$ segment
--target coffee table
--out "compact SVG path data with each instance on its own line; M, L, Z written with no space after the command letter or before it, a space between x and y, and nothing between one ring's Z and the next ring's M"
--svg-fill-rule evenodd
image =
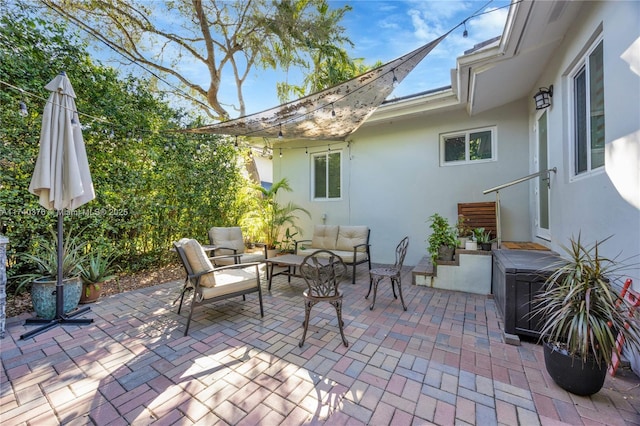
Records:
M300 267L306 256L303 256L291 254L277 256L266 259L267 268L271 268L269 273L268 288L270 292L273 276L276 275L287 275L289 284L291 281L291 277L303 277L296 273L296 268ZM274 274L274 267L279 266L286 267L283 271ZM329 259L321 259L320 264L329 264Z

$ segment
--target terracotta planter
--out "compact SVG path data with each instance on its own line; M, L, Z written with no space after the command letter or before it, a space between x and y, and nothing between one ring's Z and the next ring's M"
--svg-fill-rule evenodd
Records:
M79 303L82 304L92 303L98 300L101 294L101 283L96 284L82 283L82 290L80 299Z
M31 297L34 310L37 316L44 319L53 319L56 315L56 280L47 279L37 279L32 282L31 291ZM64 288L63 293L64 300L63 309L63 313L68 313L77 307L81 296L82 288L82 283L80 278L75 277L63 280L63 284Z
M556 384L567 391L577 395L586 396L597 393L603 386L606 376L608 365L602 361L599 366L594 358L590 356L585 363L580 358L569 355L567 352L552 344L544 342L543 346L544 352L545 364L547 371Z

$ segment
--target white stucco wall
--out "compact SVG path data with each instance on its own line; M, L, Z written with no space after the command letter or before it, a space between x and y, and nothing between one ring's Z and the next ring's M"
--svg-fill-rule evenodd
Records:
M585 7L576 19L581 25L574 25L535 87L554 85L553 105L548 110L549 140L549 165L558 167L558 174L552 179L550 228L551 234L551 248L562 251L561 244L567 244L570 237L580 234L584 241L591 242L614 235L602 248L606 256L614 256L622 252L622 257L634 256L637 264L640 259L640 31L640 2L594 2ZM570 114L572 100L570 71L597 34L602 34L604 45L605 114L606 164L599 172L582 177L572 176L571 168L573 157L571 148L573 139ZM635 275L634 288L640 290L640 275L637 270L628 272ZM530 130L535 125L535 111L530 104ZM535 199L532 194L531 212L535 207ZM531 133L532 149L535 135Z
M528 102L523 100L470 118L464 110L452 111L363 127L346 142L288 142L282 145L284 154L280 159L278 147L274 151L274 181L288 176L294 192L281 194L280 201L293 201L312 212L312 220L301 214L299 224L304 228L304 238L311 238L313 224L323 223L322 214L326 215L326 224L368 225L371 229L372 258L375 263L393 263L395 246L406 234L411 238L405 265L416 265L426 253L426 240L429 234L427 218L435 212L447 217L453 225L457 217L457 202L495 201L495 195L482 195L484 190L529 174L527 123ZM497 125L498 158L495 162L468 165L441 167L439 161L439 134L483 127ZM326 151L329 144L332 150L343 149L343 197L340 201L314 202L310 200L310 156L305 153L305 147L309 152ZM527 241L531 239L527 184L504 189L501 193L503 240Z
M603 256L622 259L635 266L624 271L625 276L633 278L633 289L640 291L640 178L640 2L595 2L586 4L576 20L580 24L573 27L535 87L554 85L553 107L549 108L549 165L559 167L551 192L550 245L553 249L562 252L561 245L568 243L570 237L580 234L583 241L589 243L612 236L600 249ZM597 34L601 34L604 42L605 120L605 168L598 173L578 178L572 176L571 167L572 162L571 93L569 72ZM635 373L640 373L640 354L629 356ZM530 129L535 122L535 111L530 109ZM532 197L531 212L535 208ZM534 136L530 135L533 149Z

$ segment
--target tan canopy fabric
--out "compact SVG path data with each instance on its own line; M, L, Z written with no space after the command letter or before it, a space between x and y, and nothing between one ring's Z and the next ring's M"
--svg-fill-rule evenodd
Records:
M394 89L435 46L447 35L445 35L413 51L386 64L345 82L316 93L262 112L207 126L184 130L189 133L205 133L257 137L318 140L343 140L357 129L369 117Z

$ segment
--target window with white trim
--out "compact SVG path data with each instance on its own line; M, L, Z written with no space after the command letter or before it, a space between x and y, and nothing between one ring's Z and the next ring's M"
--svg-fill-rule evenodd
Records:
M341 180L342 170L341 151L330 151L318 153L312 155L312 193L314 201L323 200L337 199L341 198Z
M604 166L605 162L605 127L603 42L600 38L589 50L571 75L572 81L573 109L573 171L575 176L591 172Z
M467 164L479 162L496 161L496 127L490 127L450 133L440 135L440 161L441 165L452 165Z

